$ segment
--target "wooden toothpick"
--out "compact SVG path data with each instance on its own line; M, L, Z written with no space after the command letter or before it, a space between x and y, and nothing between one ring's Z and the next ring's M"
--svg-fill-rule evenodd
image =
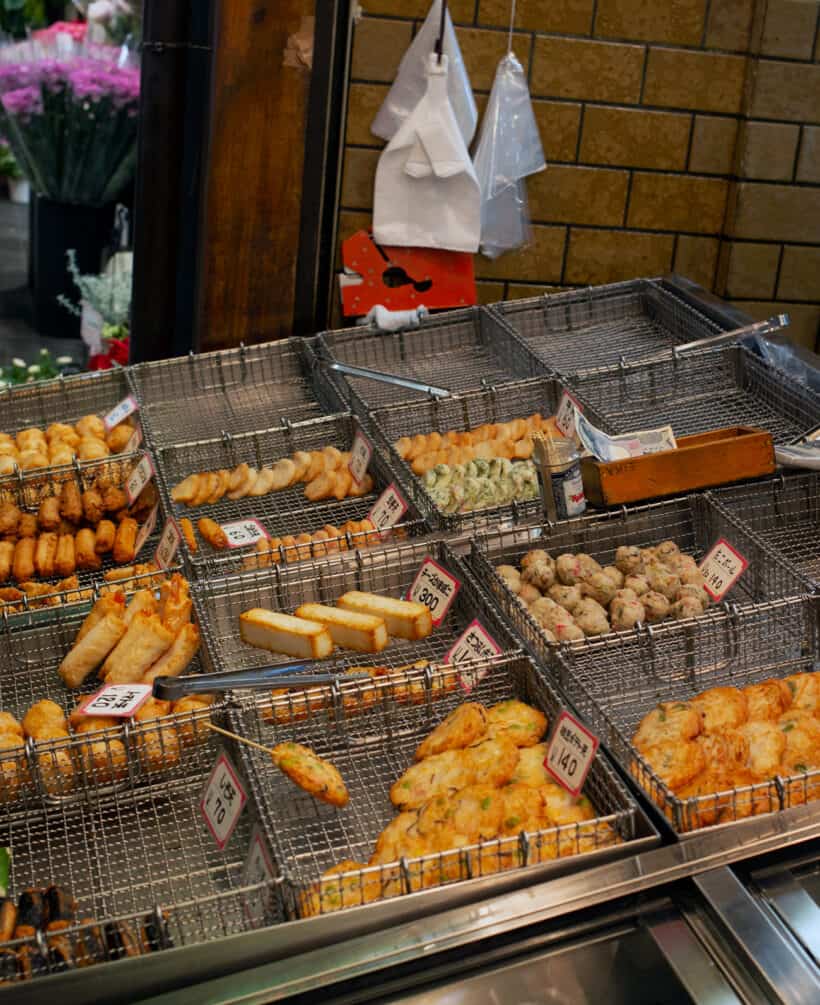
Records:
M258 742L248 739L237 734L217 726L207 721L205 725L212 730L239 742L255 748L264 752L270 756L271 750Z

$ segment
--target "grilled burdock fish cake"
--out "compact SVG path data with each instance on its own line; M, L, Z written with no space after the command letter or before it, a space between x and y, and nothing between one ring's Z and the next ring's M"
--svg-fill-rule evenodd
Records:
M17 907L15 903L11 898L3 897L0 901L0 942L8 942L14 937L14 933L17 925Z
M47 913L44 895L42 891L32 887L21 892L18 899L17 912L17 921L14 933L14 938L30 938L39 930L43 929L47 920Z
M516 699L511 699L492 706L487 712L487 736L491 738L505 737L510 740L518 747L528 747L539 743L547 729L547 718L539 710Z
M350 798L342 776L334 765L318 756L311 748L292 742L277 744L271 751L271 757L278 768L295 784L319 800L338 807L345 806Z
M109 923L104 926L103 933L107 952L109 959L113 960L141 955L140 945L133 931L127 922L122 921Z
M168 918L163 912L155 912L144 916L140 932L140 939L143 951L147 953L173 947L174 943L169 931Z
M487 712L481 704L474 702L465 702L449 713L418 747L415 753L415 760L420 761L425 758L451 750L461 749L470 745L484 735L487 727Z
M470 764L462 750L448 750L438 754L432 755L408 768L393 785L390 790L390 798L392 803L402 809L417 809L427 800L440 793L463 788L474 779Z
M640 751L660 744L678 740L692 740L701 730L701 721L697 710L689 702L664 702L659 704L644 716L633 738L633 743Z
M44 905L46 917L46 923L45 927L48 932L55 932L71 926L75 921L76 902L70 892L63 887L51 884L44 892Z

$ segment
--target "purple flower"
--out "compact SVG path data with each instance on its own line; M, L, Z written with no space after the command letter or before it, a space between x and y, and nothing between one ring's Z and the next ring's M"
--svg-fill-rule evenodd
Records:
M33 115L42 113L42 96L39 88L35 86L27 86L4 94L0 99L6 112L12 116L16 116L26 119Z

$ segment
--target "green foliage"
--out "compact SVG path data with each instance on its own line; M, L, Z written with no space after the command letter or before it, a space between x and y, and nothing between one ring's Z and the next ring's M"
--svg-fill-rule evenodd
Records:
M79 368L70 355L53 358L48 349L42 348L35 363L29 364L22 359L16 358L8 365L0 368L0 388L15 385L25 384L56 377L63 373L69 373L76 372Z
M15 179L19 179L23 177L22 173L16 160L9 146L4 142L0 140L0 177Z
M35 29L44 27L47 22L45 5L44 0L0 0L0 30L18 38L25 37L28 29Z

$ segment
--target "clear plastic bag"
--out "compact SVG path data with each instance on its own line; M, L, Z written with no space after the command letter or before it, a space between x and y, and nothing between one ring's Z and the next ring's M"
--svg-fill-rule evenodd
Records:
M442 0L434 0L426 19L402 59L394 82L371 125L371 133L389 142L426 92L428 58L435 48L440 26ZM475 101L448 9L445 19L443 50L449 61L448 96L465 143L468 147L475 132L478 117Z
M507 251L527 243L529 235L529 219L525 178L546 168L546 163L524 71L514 54L510 51L499 64L483 121L473 164L482 190L481 252L492 260Z

